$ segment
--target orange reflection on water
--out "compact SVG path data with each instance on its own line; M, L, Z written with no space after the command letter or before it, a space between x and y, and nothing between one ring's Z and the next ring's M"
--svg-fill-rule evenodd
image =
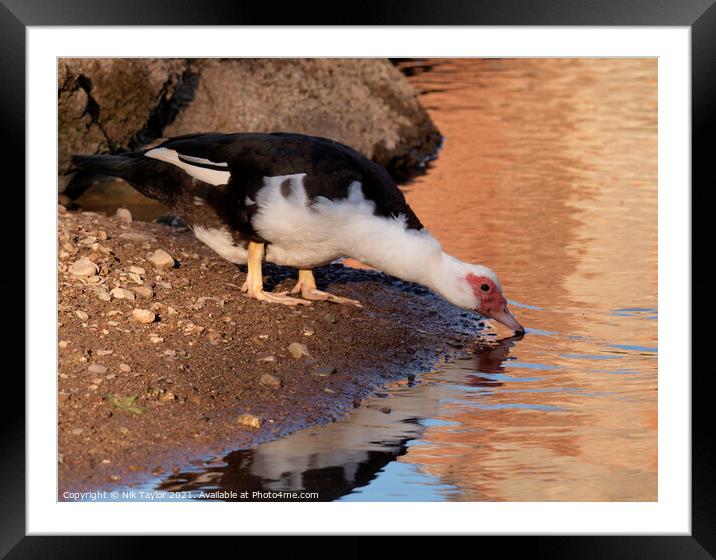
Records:
M456 425L429 428L424 438L430 445L414 446L401 460L422 465L423 469L462 490L459 500L656 500L657 489L657 59L460 59L407 63L419 71L410 78L447 141L431 171L405 188L408 202L449 253L490 266L500 275L507 298L529 306L512 309L530 333L511 347L483 348L472 365L447 383L484 385L486 391L468 391L441 401L441 414ZM492 370L509 376L505 382L479 378L491 352L511 354L510 359L492 364ZM421 63L432 67L421 73Z

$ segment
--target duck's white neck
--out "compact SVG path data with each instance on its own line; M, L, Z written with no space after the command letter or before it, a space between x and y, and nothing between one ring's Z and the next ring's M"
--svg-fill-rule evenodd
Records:
M404 280L418 283L427 286L455 305L466 308L473 308L475 301L474 295L465 277L475 265L468 264L444 252L438 241L425 230L418 231L407 229L398 221L389 225L359 236L348 251L349 255L364 263Z

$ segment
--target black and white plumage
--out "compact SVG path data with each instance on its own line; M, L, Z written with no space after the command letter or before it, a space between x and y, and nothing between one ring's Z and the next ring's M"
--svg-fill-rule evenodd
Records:
M304 302L295 298L265 295L260 284L260 260L298 268L301 272L297 289L305 298L357 303L317 291L309 270L346 255L400 278L429 286L455 304L487 314L485 286L502 299L494 302L510 316L502 320L517 330L522 329L506 309L497 276L487 267L465 263L442 252L440 244L426 231L401 192L384 169L351 148L329 139L290 133L204 133L173 138L152 149L116 155L74 156L73 161L78 170L66 192L79 190L97 175L120 177L142 193L156 199L181 216L201 240L230 262L250 264L246 289L257 298L291 304ZM252 265L259 268L258 276L251 277Z

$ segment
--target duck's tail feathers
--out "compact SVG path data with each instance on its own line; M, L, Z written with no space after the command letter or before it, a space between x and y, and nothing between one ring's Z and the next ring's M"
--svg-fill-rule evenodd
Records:
M132 158L127 155L72 155L71 159L72 165L68 173L75 173L62 194L73 200L79 197L93 184L116 178L126 179L128 169L131 165Z

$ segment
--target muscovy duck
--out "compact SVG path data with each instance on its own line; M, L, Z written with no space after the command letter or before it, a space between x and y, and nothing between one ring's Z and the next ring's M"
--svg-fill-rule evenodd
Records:
M356 301L318 290L311 269L346 255L394 276L429 287L451 303L496 320L520 334L525 330L509 311L497 275L485 266L466 263L442 251L440 243L425 229L386 170L353 149L330 139L291 133L199 133L172 138L151 149L113 155L75 155L72 160L77 170L67 190L80 190L98 176L120 177L144 195L157 200L182 217L199 239L228 261L249 265L243 290L255 299L289 305L309 305L311 300L361 305ZM290 295L263 291L262 260L299 269L297 282Z

